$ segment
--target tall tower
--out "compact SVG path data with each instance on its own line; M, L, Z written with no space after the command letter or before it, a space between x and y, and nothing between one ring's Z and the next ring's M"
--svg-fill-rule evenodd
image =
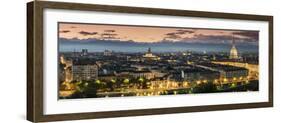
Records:
M232 36L232 47L230 51L230 55L229 58L232 59L238 59L239 57L238 56L238 52L235 46L235 43L234 36Z
M152 53L151 50L150 46L148 49L148 53Z

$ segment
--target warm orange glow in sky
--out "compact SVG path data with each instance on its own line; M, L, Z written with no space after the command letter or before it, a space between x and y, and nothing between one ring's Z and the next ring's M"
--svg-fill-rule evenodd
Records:
M188 40L203 37L209 36L214 37L218 36L219 37L230 37L234 34L232 33L242 32L240 31L222 30L202 29L180 28L153 27L141 26L126 26L114 25L110 25L84 24L64 23L60 23L59 26L59 37L62 38L73 39L71 38L86 39L92 38L101 39L114 39L122 41L127 41L131 40L137 42L147 42L145 43L154 42L159 42L164 40L177 41ZM235 35L236 38L247 39L252 38L245 35ZM248 31L242 31L243 33Z

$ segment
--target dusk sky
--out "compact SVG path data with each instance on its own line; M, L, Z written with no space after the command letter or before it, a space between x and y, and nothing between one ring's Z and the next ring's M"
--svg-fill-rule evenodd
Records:
M252 43L257 44L259 37L259 31L240 31L222 30L202 29L180 28L151 27L139 26L129 26L111 25L107 25L83 24L59 23L59 38L71 39L76 38L80 40L93 38L96 39L114 40L123 41L128 41L141 42L146 43L159 42L167 40L175 42L181 41L188 42L206 42L219 43L232 40L233 35L236 42L248 42Z

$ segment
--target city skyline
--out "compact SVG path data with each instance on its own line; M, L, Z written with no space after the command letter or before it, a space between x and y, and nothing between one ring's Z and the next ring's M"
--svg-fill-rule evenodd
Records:
M187 94L210 93L239 92L259 91L259 56L258 45L259 31L224 30L164 27L133 26L123 25L79 24L59 23L58 39L59 57L58 67L59 99L94 98L122 97L127 96L149 96L170 95Z

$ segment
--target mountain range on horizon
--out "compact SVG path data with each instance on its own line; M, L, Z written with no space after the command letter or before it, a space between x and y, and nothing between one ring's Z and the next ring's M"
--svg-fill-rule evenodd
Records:
M157 42L138 42L131 40L125 40L127 41L116 39L107 40L105 39L98 39L94 38L82 39L74 38L70 39L64 38L59 38L58 40L60 44L92 44L90 43L97 44L95 43L102 44L109 44L109 43L118 45L119 44L129 44L127 45L133 44L137 45L154 44L231 44L232 42L232 40L209 40L208 42L203 40L190 40L186 41L184 40L180 41L164 40ZM256 46L259 44L256 42L248 42L237 40L235 42L236 45L252 45Z
M155 52L171 52L184 51L188 50L193 51L200 52L204 51L209 52L229 52L230 49L232 45L230 40L219 43L214 41L213 42L207 41L209 42L198 42L200 41L193 42L189 42L179 41L175 42L171 41L151 42L150 43L144 42L135 42L131 40L130 41L110 40L90 39L72 39L60 38L59 41L59 51L72 51L76 50L80 51L83 49L87 49L92 52L101 52L105 50L110 50L120 52L146 52L147 48L151 47L154 53ZM258 53L258 45L252 44L250 43L252 42L236 42L235 44L240 53L245 52L249 52Z

